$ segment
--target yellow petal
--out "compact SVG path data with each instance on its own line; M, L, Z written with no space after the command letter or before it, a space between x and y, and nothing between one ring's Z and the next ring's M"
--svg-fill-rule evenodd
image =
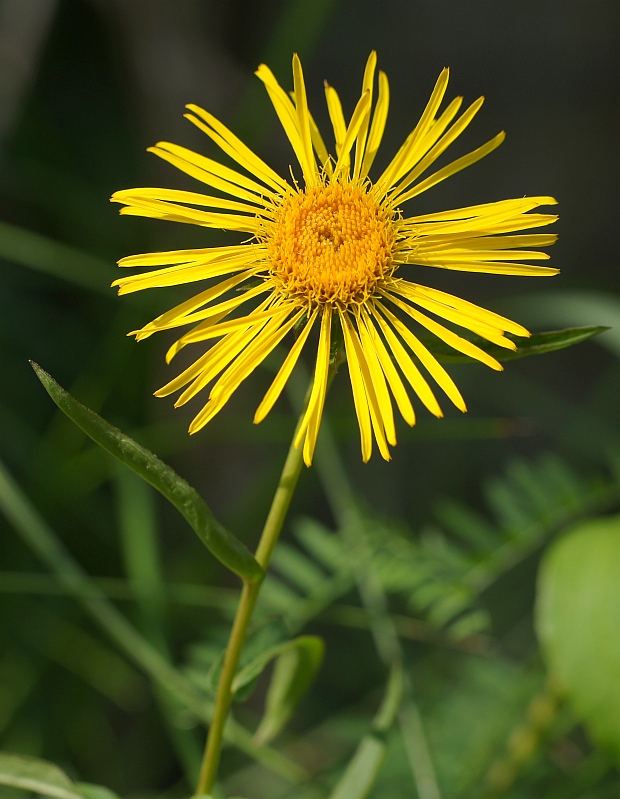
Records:
M374 75L376 67L377 57L376 52L372 51L367 61L364 73L362 85L362 96L365 92L369 92L369 103L357 136L353 176L354 180L360 177L365 151L366 143L370 121L371 110L373 91Z
M376 398L381 421L384 428L387 442L393 446L397 444L392 404L385 377L373 342L363 321L358 316L357 325L361 351L368 367L370 382Z
M325 94L328 110L334 133L336 156L340 156L347 128L340 100L338 94L335 89L325 82ZM343 166L343 170L348 176L348 170L350 162L349 156L346 154Z
M286 357L275 378L257 409L254 418L254 424L260 423L267 415L279 397L296 364L303 347L314 324L318 315L318 311L314 311L306 323L303 330L300 334Z
M256 233L260 231L260 223L256 216L242 216L234 214L207 212L174 203L140 197L128 197L123 201L140 216L142 210L146 210L149 216L151 211L156 213L163 219L220 229Z
M238 172L181 146L166 142L158 142L156 146L148 148L147 151L156 155L187 174L202 182L226 193L259 205L264 205L263 198L275 196L272 189L261 185Z
M280 309L278 307L277 311L250 345L246 346L236 359L221 376L211 390L208 404L192 423L190 430L194 432L208 422L217 413L222 409L239 386L262 362L292 328L302 315L302 310L285 322L286 317L290 312L290 308Z
M381 312L403 339L421 362L457 408L463 412L467 410L463 398L451 377L436 359L411 331L390 311L382 304Z
M443 413L429 385L393 331L382 317L378 311L378 304L374 304L373 309L373 317L378 324L386 339L387 343L403 373L418 397L432 414L439 418L443 417Z
M239 256L222 257L205 264L199 261L121 278L113 282L112 286L119 286L119 295L149 288L186 284L222 276L245 269L251 264L258 260L263 261L264 256L257 259L257 255L247 248L248 252L244 253L244 257Z
M313 154L309 115L306 92L301 63L297 54L293 54L293 63L294 93L298 127L302 142L304 157L303 166L305 178L308 185L314 185L317 181L317 173L316 162Z
M449 76L449 69L444 68L439 76L427 105L418 123L407 139L405 143L399 150L377 182L378 187L386 190L391 187L399 174L403 164L407 162L411 152L417 145L420 140L425 136L433 122L436 113L443 99L447 87Z
M200 107L193 104L187 104L187 108L203 120L204 124L190 114L185 116L202 130L219 145L221 149L229 155L249 172L269 185L278 193L286 192L291 189L286 182L223 124L214 116Z
M125 202L129 200L141 198L191 204L206 207L227 209L255 215L259 213L271 216L273 212L270 207L260 208L256 206L198 193L170 189L145 187L119 191L114 193L110 200L114 202Z
M370 412L367 398L365 393L361 371L348 326L348 321L341 311L340 316L344 337L348 369L351 382L355 409L360 432L362 460L367 463L372 453L372 430Z
M233 298L209 307L202 311L181 313L178 309L190 307L193 302L200 307L231 288L234 278L247 279L241 275L224 282L230 284L220 292L221 284L200 294L159 317L135 333L138 341L150 336L156 331L173 328L204 320L226 312L230 312L249 300L263 293L272 289L271 285L266 281L262 284L241 293ZM211 292L207 300L203 299Z
M334 181L339 176L342 171L347 176L351 149L353 144L357 137L361 127L367 117L370 101L370 94L367 90L359 100L357 104L346 132L340 150L338 160L334 169L333 176Z
M304 462L309 468L311 464L318 436L327 389L330 354L332 309L328 306L324 309L321 321L321 326L313 384L306 412L295 435L295 445L299 446L305 432L303 454Z
M383 135L387 118L389 105L389 83L385 72L379 71L379 90L377 103L374 112L367 144L362 165L360 177L363 178L367 176L377 154Z
M408 174L403 179L394 190L395 196L399 195L429 167L465 129L470 123L483 104L484 98L480 97L470 106L450 129L430 150Z
M175 407L179 407L189 401L231 363L261 332L266 324L265 320L261 320L249 328L232 333L227 336L210 349L199 361L200 369L196 370L191 367L184 371L177 379L172 381L157 392L155 396L164 396L193 381L180 396L175 403Z
M498 361L476 345L459 336L400 300L393 295L389 295L390 300L409 315L413 319L451 347L464 354L483 363L496 371L503 371L503 367Z
M194 262L205 264L226 254L234 255L248 250L248 247L256 247L256 245L242 245L238 246L232 246L209 248L180 250L161 252L155 252L126 256L118 261L118 265L122 267L177 265L183 265Z
M450 222L460 220L481 218L489 215L493 217L497 214L507 213L508 217L515 212L522 212L531 210L542 205L550 205L557 204L557 199L547 196L530 197L511 199L489 203L481 204L407 218L406 222L416 226L424 222Z
M322 137L318 127L309 111L309 118L311 137L312 143L317 154L322 167L329 176L331 176L333 172L333 168L328 151Z
M362 319L371 341L373 347L389 385L400 412L406 422L412 427L415 423L415 413L407 392L397 371L390 357L370 315L364 309L361 312Z
M529 337L530 333L525 327L507 318L455 296L433 288L412 284L417 292L424 294L444 304L457 310L461 310L466 313L477 317L488 324L496 327L501 330L521 336Z
M299 128L299 122L296 110L286 93L278 83L270 69L262 63L255 73L264 84L275 110L300 164L307 184L313 184L316 174L316 163L310 147L310 161L308 156L302 133Z
M398 196L398 202L402 203L416 196L449 177L473 164L487 155L499 146L505 138L505 134L503 131L488 142L436 172L426 179L403 194Z

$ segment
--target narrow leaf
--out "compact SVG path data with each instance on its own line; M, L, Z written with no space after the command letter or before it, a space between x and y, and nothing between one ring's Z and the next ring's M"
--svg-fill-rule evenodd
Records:
M537 601L537 632L550 670L561 690L565 691L577 715L584 721L592 736L620 762L620 693L618 679L620 670L620 515L590 520L580 524L553 545L547 552L540 570Z
M608 330L606 326L583 326L554 331L546 331L532 334L531 338L523 338L514 336L508 333L506 337L516 342L518 349L514 351L500 347L482 338L466 332L461 332L462 337L471 342L499 361L508 361L533 355L544 354L562 349L583 342ZM423 337L423 343L440 361L449 362L464 362L475 363L473 359L456 351L437 338Z
M385 756L385 743L377 737L369 735L362 739L343 776L328 799L365 799L375 783Z
M80 403L54 381L52 377L36 364L32 363L33 368L44 387L57 406L100 447L118 459L154 487L177 508L213 555L232 571L244 579L258 579L264 574L255 559L242 543L218 522L197 492L191 486L151 452L111 425L104 419Z
M73 283L78 286L111 296L109 285L114 276L113 270L106 261L67 245L53 240L32 231L4 222L0 222L0 257L38 271L43 272Z
M55 765L39 759L10 753L0 752L0 784L40 794L57 799L82 799L69 777L59 768Z
M236 701L245 701L253 692L257 679L271 662L276 661L267 696L264 716L253 739L255 745L262 747L275 738L286 724L313 681L322 662L324 653L324 641L319 637L306 635L294 639L265 646L260 640L250 641L251 646L257 654L249 658L237 674L232 686L233 695ZM222 657L212 667L211 681L215 682L220 674ZM267 633L273 624L267 625Z
M260 746L269 743L279 734L291 717L295 709L311 685L321 665L324 654L324 641L316 636L304 636L296 639L288 649L283 649L276 662L267 695L264 715L254 737L255 743Z
M402 669L399 663L395 663L392 668L382 703L373 721L373 731L362 739L338 783L328 799L365 799L373 788L384 760L386 748L385 738L395 721L402 701L403 685Z
M315 636L301 636L296 639L272 646L264 650L237 673L232 686L233 693L236 694L257 678L271 661L293 648L300 647L323 647L323 640Z

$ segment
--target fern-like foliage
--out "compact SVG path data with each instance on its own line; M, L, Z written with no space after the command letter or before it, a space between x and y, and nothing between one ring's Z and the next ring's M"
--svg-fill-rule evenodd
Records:
M483 495L490 512L487 517L463 504L447 501L441 503L436 512L437 523L430 525L417 536L409 535L387 522L374 520L361 514L359 523L372 550L372 564L386 593L404 599L410 611L433 628L444 631L457 640L481 631L488 626L489 616L479 599L482 592L567 525L581 518L613 508L620 499L620 472L617 459L613 459L607 474L585 479L579 476L557 455L546 455L534 462L514 460L503 475L490 478L483 487ZM316 521L301 519L294 527L295 544L281 543L276 551L273 563L276 574L270 574L264 588L259 614L280 614L294 632L352 591L355 585L355 562L343 531L334 533Z

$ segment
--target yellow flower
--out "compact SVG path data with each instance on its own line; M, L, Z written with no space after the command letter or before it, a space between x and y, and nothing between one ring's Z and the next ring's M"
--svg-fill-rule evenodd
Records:
M421 118L383 172L372 182L368 175L381 142L388 112L389 88L386 74L379 72L377 101L373 108L376 53L368 58L360 98L347 124L336 89L326 84L326 100L336 142L331 156L308 108L301 62L293 57L294 92L287 96L267 66L261 64L256 73L264 84L301 167L304 185L282 178L207 111L190 104L186 116L243 169L244 173L174 144L161 142L149 150L225 197L159 188L138 188L117 192L112 199L125 205L120 212L251 234L251 239L234 246L143 254L122 258L120 267L164 267L114 281L120 293L220 278L198 294L134 332L138 341L158 331L197 323L168 350L167 362L187 344L220 339L189 367L155 394L162 397L184 388L175 405L183 405L214 380L207 403L191 423L190 434L199 430L222 408L243 380L295 329L298 334L254 416L257 424L267 415L281 393L313 329L319 328L311 396L294 444L302 446L305 464L311 463L321 420L333 350L343 341L359 427L363 461L370 459L373 437L386 461L396 437L392 398L408 425L416 422L406 383L431 413L440 418L443 414L427 378L431 377L461 412L467 408L452 378L403 320L413 321L455 349L500 371L500 362L427 314L464 328L497 345L514 350L517 346L503 334L530 335L521 325L450 294L410 281L425 267L509 275L552 275L559 270L520 262L549 258L534 248L553 244L556 235L521 233L554 222L556 216L529 211L556 202L552 197L519 198L417 216L405 216L403 204L491 152L504 140L504 133L422 179L434 162L469 124L483 103L482 96L456 119L463 98L457 97L439 114L448 81L448 69L442 71ZM246 304L251 308L244 315L234 314Z

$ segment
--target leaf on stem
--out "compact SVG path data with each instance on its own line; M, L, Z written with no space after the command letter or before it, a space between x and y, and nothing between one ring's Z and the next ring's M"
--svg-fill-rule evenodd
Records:
M36 364L31 364L40 381L58 407L99 446L122 462L155 488L174 505L185 518L211 553L232 571L244 579L259 579L263 574L262 569L244 545L215 519L206 504L195 490L171 468L152 453L98 415L80 403L67 392L47 373Z
M548 331L533 333L531 337L526 339L506 334L506 338L514 340L518 347L515 351L500 347L480 337L461 331L462 336L499 361L508 361L534 355L544 354L562 349L583 342L608 330L606 326L582 326L553 331ZM426 347L441 361L460 363L464 362L475 363L474 359L458 352L437 338L425 337L421 339Z
M314 680L324 656L324 641L318 636L304 635L288 641L271 646L264 650L240 670L233 681L232 690L237 699L246 698L260 675L271 662L276 661L267 695L264 715L254 737L255 745L262 746L272 741L284 727Z

